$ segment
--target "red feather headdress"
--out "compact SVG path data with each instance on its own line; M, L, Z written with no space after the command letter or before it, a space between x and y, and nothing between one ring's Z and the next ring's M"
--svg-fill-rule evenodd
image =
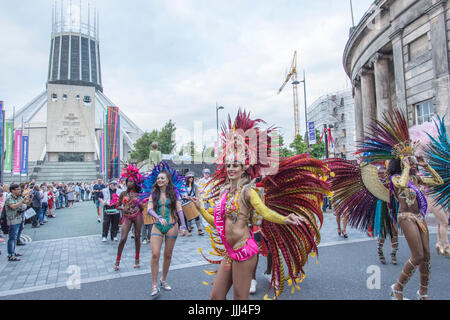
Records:
M142 181L143 177L138 168L130 164L129 164L124 168L123 168L121 176L119 181L126 180L131 180L138 184Z
M222 124L221 144L222 150L217 161L218 167L215 174L210 181L216 181L214 187L216 191L226 182L226 164L237 162L244 165L244 168L253 180L260 176L263 168L270 168L272 161L278 161L278 154L275 154L273 148L278 146L272 144L272 137L269 135L276 129L272 127L262 131L259 125L266 122L261 119L252 120L249 113L240 109L233 123L229 114L228 117L228 125Z

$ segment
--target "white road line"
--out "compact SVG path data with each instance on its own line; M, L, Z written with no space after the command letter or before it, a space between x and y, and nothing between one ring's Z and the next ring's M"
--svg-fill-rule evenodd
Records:
M114 274L97 277L87 278L89 279L81 279L81 285L84 284L108 280L131 277L132 276L144 275L146 274L150 275L150 271L148 268L141 270L121 273L119 272ZM42 286L38 286L19 289L12 290L8 290L0 293L0 297L22 294L58 288L66 287L66 283L57 283ZM318 248L319 247L324 247L371 241L377 240L373 238L365 238L363 239L355 239L336 241L319 244ZM169 270L178 270L186 268L201 266L210 264L206 261L199 261L171 266ZM79 239L94 236L92 235L90 236L86 236L48 240L35 241L34 243L46 242L51 241L58 241L66 239ZM429 228L430 234L434 234L438 232L432 228ZM403 238L405 236L399 236Z

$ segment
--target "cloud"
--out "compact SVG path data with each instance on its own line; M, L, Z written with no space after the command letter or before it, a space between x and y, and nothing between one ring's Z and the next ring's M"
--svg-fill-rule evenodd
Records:
M293 116L292 85L288 83L281 94L277 95L291 61L294 50L298 50L298 69L300 81L305 68L307 80L307 100L309 105L322 94L344 88L348 84L342 65L342 56L350 25L349 9L331 0L314 2L304 1L251 2L233 1L190 1L186 0L125 2L100 0L94 3L100 10L100 46L104 92L115 103L143 130L159 129L171 118L180 129L193 130L195 120L203 121L205 129L216 129L215 102L226 107L220 113L220 119L224 121L228 112L234 116L239 106L250 110L255 115L281 127L287 141L292 140L294 128ZM49 21L35 21L50 18L52 1L46 1L47 6L37 5L35 1L26 0L27 6L19 12L15 6L0 5L0 27L9 33L1 48L11 63L0 79L0 87L12 103L23 105L44 89L47 74L50 31ZM299 103L300 121L304 130L303 86L299 85ZM362 8L367 1L367 9L371 1L365 0L357 3ZM28 22L33 17L33 29ZM5 63L0 61L0 68L4 69ZM14 47L12 53L5 49ZM20 69L20 76L13 73ZM40 13L46 13L42 19Z

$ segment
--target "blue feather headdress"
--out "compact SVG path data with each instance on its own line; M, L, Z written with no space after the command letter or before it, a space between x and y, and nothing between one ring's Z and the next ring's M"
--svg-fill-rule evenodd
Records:
M441 177L444 181L444 184L430 188L429 194L433 196L437 203L447 210L450 210L450 141L446 131L445 122L444 123L445 116L441 119L438 115L438 121L433 120L438 130L438 136L435 138L428 134L431 140L430 144L426 147L426 153L427 159L431 166Z
M142 186L142 194L141 199L148 199L148 198L152 192L154 186L156 182L158 176L161 172L166 171L170 172L174 186L174 189L177 195L177 198L181 196L181 194L187 193L186 188L185 180L184 179L177 170L173 169L165 162L158 163L160 164L155 165L151 173L145 176L144 175Z

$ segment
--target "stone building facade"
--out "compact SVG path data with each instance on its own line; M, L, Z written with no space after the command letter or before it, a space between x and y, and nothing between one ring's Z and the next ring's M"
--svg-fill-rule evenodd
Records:
M356 27L352 28L344 51L343 60L345 71L352 81L355 107L356 140L362 140L371 118L380 118L383 111L397 107L406 111L409 125L420 124L425 121L430 121L434 114L442 116L449 114L446 119L446 126L450 127L450 74L449 70L450 34L450 1L444 0L376 0L369 9Z

